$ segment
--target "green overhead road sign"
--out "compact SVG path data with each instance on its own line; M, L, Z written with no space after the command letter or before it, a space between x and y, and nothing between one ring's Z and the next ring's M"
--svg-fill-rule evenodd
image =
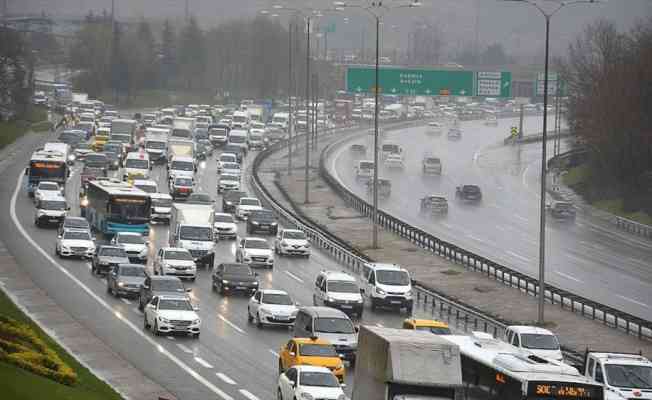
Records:
M459 70L440 70L380 68L379 73L379 93L393 95L456 96L472 96L511 97L511 72L478 72ZM370 67L348 66L346 77L346 90L351 93L375 93L375 69Z

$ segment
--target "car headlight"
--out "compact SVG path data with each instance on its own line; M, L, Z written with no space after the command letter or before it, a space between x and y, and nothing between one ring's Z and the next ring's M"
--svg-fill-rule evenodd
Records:
M260 224L256 221L252 221L252 224L254 225L258 225Z
M125 285L124 282L121 281L116 284L120 287L123 287Z
M159 321L160 321L164 323L169 323L169 320L163 317L160 316L158 317Z
M377 294L381 295L385 295L385 291L380 288L376 287L375 290Z
M313 396L310 394L306 392L302 392L300 395L301 398L305 400L313 400Z
M99 263L99 265L105 266L110 264L108 263L110 262L106 261L100 260Z
M75 156L74 154L70 154L68 157L69 162L70 161L74 161L76 157Z
M278 225L277 224L277 222L273 222L269 225L274 226Z
M284 240L282 241L281 242L282 247L287 247L288 245L288 243Z
M335 299L329 296L329 297L326 298L326 301L329 302L335 302Z
M407 297L412 297L413 293L412 290L410 290L406 292L405 295Z
M229 201L226 201L226 205L230 206L233 205L233 202Z
M258 286L259 284L259 282L258 281L254 281L253 284L254 286Z
M60 248L61 246L61 250L66 251L70 251L70 248L69 247L65 245L61 245Z
M222 280L222 284L229 284L229 281L227 280Z
M306 243L304 244L305 248L310 248L311 247L310 243Z
M192 324L195 325L200 324L201 322L201 320L200 319L197 319L193 320Z

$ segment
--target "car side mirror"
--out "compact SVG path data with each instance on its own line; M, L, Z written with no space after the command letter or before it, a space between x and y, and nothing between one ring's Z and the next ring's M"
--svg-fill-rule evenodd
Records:
M187 288L186 287L185 292L188 293L192 292L192 288Z
M354 329L356 333L359 333L359 328L360 330L359 326L355 326Z
M360 292L363 296L365 293L365 289L364 288L360 288Z
M24 173L24 175L28 175L29 173L30 168L28 167L26 167Z
M66 207L66 211L68 211L72 209L70 208L72 207L68 206Z
M200 307L198 305L194 305L193 308L194 311L196 312L200 311Z
M149 288L150 290L150 286L145 284L144 283L141 287L144 289L148 290Z

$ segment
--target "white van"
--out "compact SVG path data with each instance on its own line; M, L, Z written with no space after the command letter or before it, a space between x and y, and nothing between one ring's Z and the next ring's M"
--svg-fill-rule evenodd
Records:
M244 150L245 154L248 149L248 134L247 130L239 129L234 129L230 131L229 136L227 141L227 145L232 145L240 147Z
M563 362L563 356L558 339L554 333L546 329L534 326L507 326L503 339L506 342L518 348L529 352L537 356L544 358L552 359L556 361Z
M250 119L249 114L245 111L235 111L233 114L231 127L234 129L238 128L241 129L248 129L250 121Z
M360 160L355 168L356 181L364 180L368 180L373 178L374 172L374 162L369 160Z
M361 287L363 288L365 297L369 299L372 310L381 307L400 309L405 308L410 315L413 307L413 293L411 283L411 278L409 272L398 265L394 264L378 263L368 263L363 265Z
M364 306L364 301L358 284L355 278L347 273L335 271L329 271L323 270L318 275L315 281L313 292L313 305L336 308L347 314L355 314L359 317L362 317Z
M138 178L143 179L149 179L150 173L152 166L148 152L140 151L138 152L132 152L128 153L123 164L122 179L125 181Z

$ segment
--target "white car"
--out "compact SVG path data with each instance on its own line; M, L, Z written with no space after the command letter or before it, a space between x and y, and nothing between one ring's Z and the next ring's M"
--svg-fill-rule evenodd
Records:
M289 326L293 325L298 311L298 307L287 292L281 290L267 289L258 290L250 299L247 310L247 317L249 322L255 322L260 329L265 325L274 325Z
M144 308L144 328L153 330L154 335L178 333L184 333L193 335L193 337L198 338L200 334L201 320L196 312L197 308L193 306L187 297L183 296L175 296L163 295L161 296L154 296Z
M196 264L188 249L182 248L165 247L158 250L153 267L155 274L176 276L180 278L187 278L193 281L196 279L197 273L197 269Z
M237 219L245 220L252 211L258 210L262 210L263 208L260 202L257 198L248 197L244 197L240 199L239 204L235 208L235 214Z
M225 213L217 213L217 211L214 215L214 236L220 239L225 238L231 238L235 239L237 236L237 225L234 218L231 214Z
M217 189L218 193L229 190L240 190L241 185L240 183L241 177L238 175L222 173L218 178L218 187Z
M135 262L145 264L147 263L149 242L145 239L141 233L133 232L119 232L114 235L110 243L124 248L129 258L130 262Z
M297 255L309 257L311 252L311 246L305 233L301 230L289 229L280 229L275 240L275 253L281 255Z
M55 247L55 254L61 257L78 257L91 259L95 253L96 248L94 239L91 235L89 231L85 230L66 229L59 235L58 235Z
M147 179L135 179L133 182L133 186L138 188L145 192L150 193L148 194L153 194L158 192L158 187L156 181Z
M384 161L384 166L389 169L404 169L404 164L403 157L399 154L391 154L387 156L387 157Z
M220 173L222 172L223 164L226 163L237 163L237 158L236 154L230 153L223 153L218 157L217 164L217 172Z
M274 257L271 249L266 240L262 238L246 237L239 240L236 251L236 262L244 263L252 267L257 266L273 268L274 262Z
M241 175L241 169L240 164L239 164L235 162L225 162L221 163L221 174Z
M343 391L342 387L337 378L327 367L303 365L295 365L280 375L278 379L278 391L277 396L278 400L309 399L313 399L346 400L347 398Z
M47 181L40 181L34 193L34 200L35 202L42 199L46 197L63 196L63 191L59 184L55 182Z

